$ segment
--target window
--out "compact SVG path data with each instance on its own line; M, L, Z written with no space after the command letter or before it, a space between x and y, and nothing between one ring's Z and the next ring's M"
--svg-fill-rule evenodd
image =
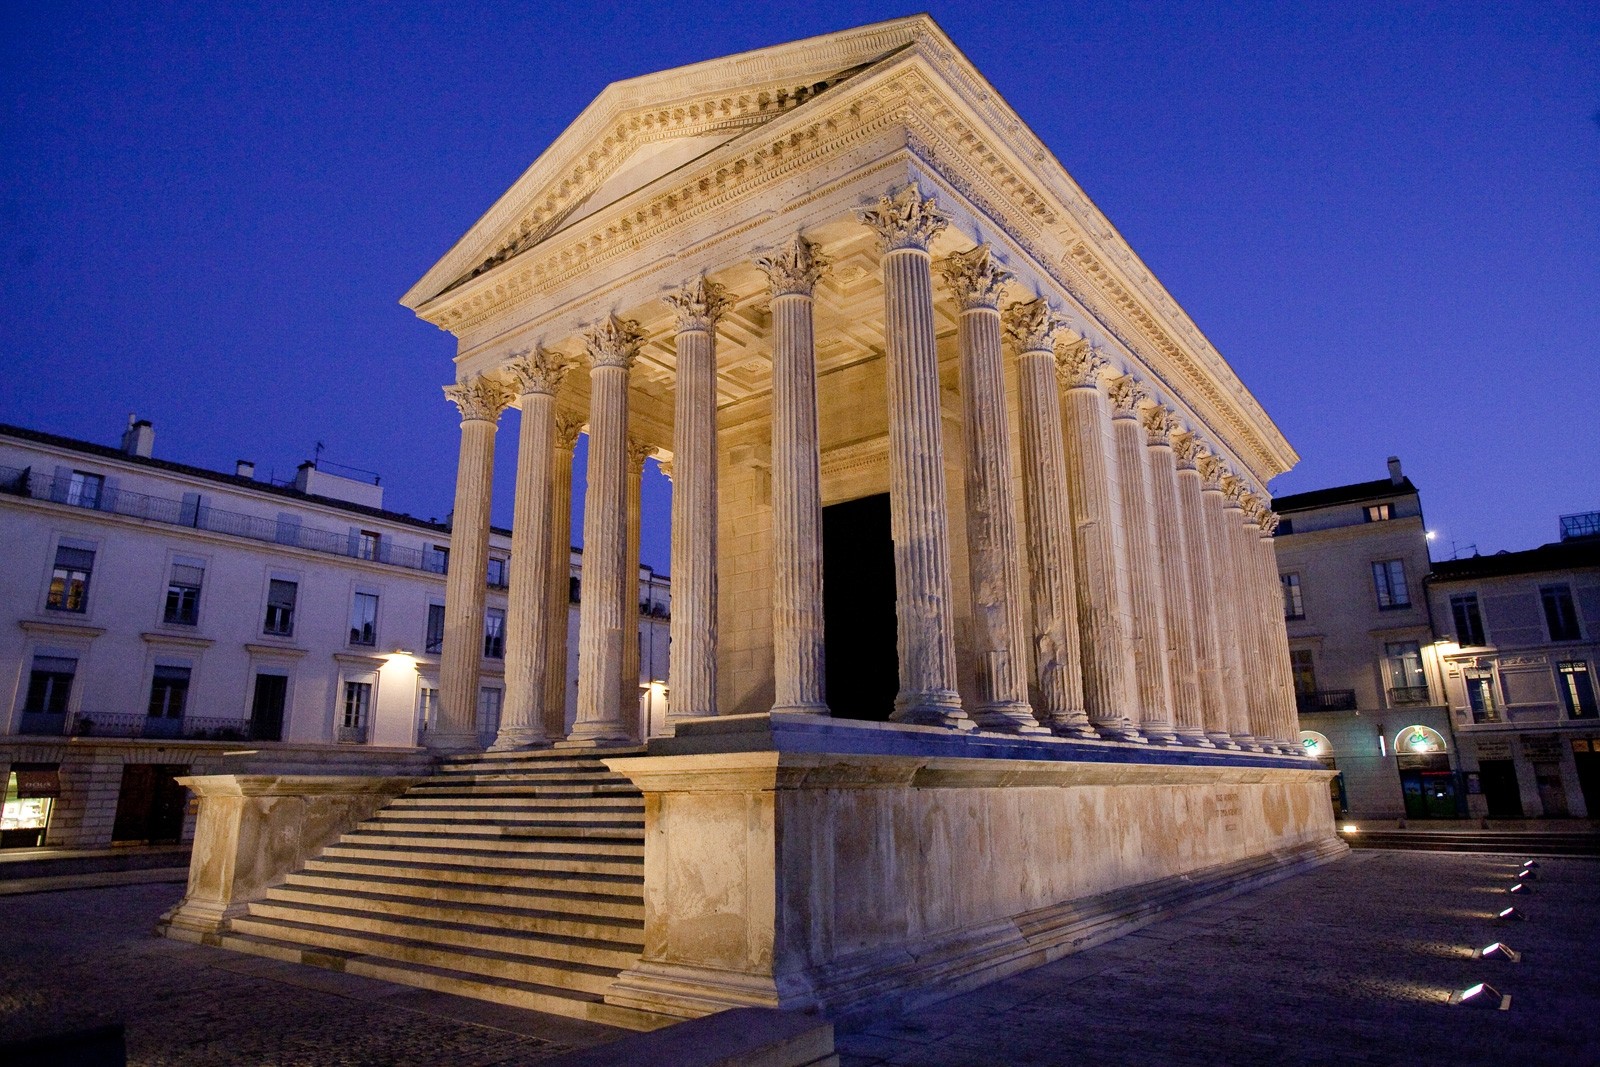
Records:
M372 646L376 644L376 621L379 599L377 595L359 592L354 595L351 610L349 643L353 645Z
M379 533L365 530L360 530L356 539L356 556L361 559L368 560L378 560L381 544L381 537Z
M439 688L424 685L420 690L419 699L418 722L418 734L419 738L435 727L437 723Z
M1313 652L1309 649L1295 649L1290 651L1291 669L1296 695L1305 696L1313 693L1317 690L1314 665Z
M351 743L365 743L371 700L372 684L368 682L346 681L344 687L344 695L337 741Z
M1378 605L1381 610L1409 607L1410 603L1402 560L1375 561L1371 564Z
M1424 704L1429 700L1429 694L1418 642L1414 641L1386 643L1385 650L1391 686L1390 691L1391 703L1395 705Z
M1563 661L1558 664L1558 681L1569 718L1578 719L1599 717L1594 689L1587 663L1583 661Z
M579 577L572 575L569 579L569 603L579 603L581 598L581 582Z
M1481 668L1467 668L1463 672L1469 703L1475 723L1492 723L1500 721L1498 702L1495 693L1494 679L1492 670Z
M274 579L270 579L266 612L263 628L264 633L280 636L290 636L293 631L293 624L297 595L297 583L293 581Z
M92 509L97 509L100 505L104 487L104 476L81 471L72 471L67 488L66 504Z
M204 574L204 568L190 563L173 562L166 598L163 620L167 624L196 625L198 620L198 607Z
M33 660L26 697L23 709L25 713L40 713L58 715L66 712L77 664L76 658L36 655Z
M48 593L46 607L51 610L81 613L86 612L86 599L95 556L94 551L62 546L57 551Z
M185 667L157 665L154 672L147 714L149 718L166 719L181 719L184 714L191 677L191 668Z
M1570 586L1562 584L1541 587L1541 595L1551 641L1568 641L1581 639Z
M1305 618L1299 575L1296 573L1280 574L1282 589L1284 613L1286 620L1296 620Z
M498 588L505 588L508 584L508 561L503 558L490 556L487 565L487 585Z
M432 545L427 554L425 565L426 569L435 573L443 574L448 572L449 550L447 546L439 545Z
M481 687L479 695L476 725L479 739L484 748L492 744L498 732L500 723L503 691L495 687Z
M1388 503L1373 505L1365 507L1365 519L1369 522L1386 521L1392 518L1392 505Z
M490 658L505 658L505 613L504 609L488 608L485 615L484 655Z
M1462 646L1483 646L1487 644L1484 631L1477 594L1471 593L1452 596L1450 602L1458 644Z
M436 654L441 653L444 640L445 624L445 609L443 604L429 604L428 609L424 647L424 653Z

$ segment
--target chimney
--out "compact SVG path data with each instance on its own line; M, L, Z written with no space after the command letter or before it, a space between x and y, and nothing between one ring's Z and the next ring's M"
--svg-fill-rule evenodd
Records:
M1391 483L1396 486L1400 485L1403 480L1400 458L1393 456L1389 456L1387 462Z
M148 458L152 456L154 435L152 424L149 420L138 420L134 414L130 413L127 427L121 439L121 450L128 455Z
M253 479L255 467L254 461L240 459L236 461L236 476L249 479Z

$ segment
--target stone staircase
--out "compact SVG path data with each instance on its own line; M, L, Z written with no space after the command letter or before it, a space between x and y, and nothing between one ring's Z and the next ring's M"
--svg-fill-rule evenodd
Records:
M232 921L217 942L223 947L643 1031L681 1020L603 1003L603 994L618 972L636 962L643 948L643 796L623 777L606 770L599 755L546 751L456 757L339 839ZM637 754L640 750L607 750L605 755Z

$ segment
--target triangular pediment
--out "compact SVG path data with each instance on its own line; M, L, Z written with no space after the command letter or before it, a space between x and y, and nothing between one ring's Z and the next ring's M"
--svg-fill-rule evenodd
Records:
M936 41L950 48L942 31L926 16L913 16L704 62L610 84L433 268L400 301L414 309L738 137L791 112L846 81L861 70L920 41Z

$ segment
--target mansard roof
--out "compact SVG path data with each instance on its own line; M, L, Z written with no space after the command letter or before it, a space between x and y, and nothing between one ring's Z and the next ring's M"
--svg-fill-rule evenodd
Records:
M1418 490L1407 476L1397 483L1387 478L1275 497L1272 502L1273 509L1280 515L1287 516L1293 513L1331 506L1377 500L1391 500L1401 496L1416 495Z

